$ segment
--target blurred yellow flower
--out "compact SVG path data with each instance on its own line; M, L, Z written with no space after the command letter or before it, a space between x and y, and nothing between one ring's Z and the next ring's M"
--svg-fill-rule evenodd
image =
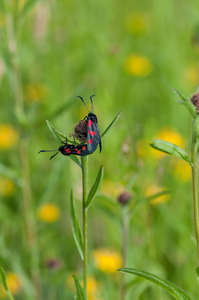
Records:
M173 130L167 129L162 129L159 133L155 138L170 142L182 148L184 148L184 141L181 135L177 132ZM152 148L151 147L151 152L154 156L158 158L162 158L163 156L167 155L166 153L156 150Z
M152 64L149 59L143 56L135 54L131 54L133 55L128 56L125 62L125 69L127 73L131 75L140 77L144 77L150 74L151 72L153 67Z
M152 185L146 188L145 196L149 197L159 193L163 191L164 190L166 190L166 188L161 188L155 185ZM153 198L155 199L150 200L150 204L155 205L160 203L164 203L168 202L170 198L170 194L166 194Z
M59 219L60 215L60 211L59 207L53 204L43 204L38 210L38 216L42 221L50 223L56 222Z
M1 124L0 125L0 150L5 150L11 148L15 146L18 140L19 136L17 132L11 125Z
M16 295L19 291L20 293L21 287L22 289L22 284L20 280L16 274L12 272L6 272L7 284L10 291L12 295ZM7 295L3 286L3 284L0 284L0 298L3 298L7 296L5 295Z
M197 64L193 66L192 66L188 69L182 74L182 84L187 86L194 87L194 88L198 85L199 77L199 73L198 66Z
M189 181L191 178L191 169L190 165L186 162L184 160L175 158L172 163L172 167L174 172L174 174L177 178L182 180L183 181Z
M129 13L126 17L125 22L125 26L127 31L133 34L140 34L144 32L146 28L146 22L143 14L139 13Z
M108 179L104 180L102 185L101 190L102 192L113 197L114 198L115 198L120 194L125 191L125 186L120 183L116 183L110 180L106 180Z
M14 193L14 184L12 180L5 178L0 176L0 194L6 197L12 196Z
M45 89L44 85L43 85L39 83L38 84L34 83L36 84L29 84L24 87L24 91L25 97L26 102L34 102L42 100L44 97L46 92Z
M122 265L122 257L116 252L111 251L107 249L98 249L100 250L96 250L93 252L94 258L94 262L97 268L104 272L111 273L116 272L118 268L120 268Z

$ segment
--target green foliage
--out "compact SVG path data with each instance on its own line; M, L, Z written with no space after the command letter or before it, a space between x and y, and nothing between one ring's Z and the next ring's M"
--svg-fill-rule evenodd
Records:
M3 284L5 290L10 300L14 300L13 296L11 294L9 289L7 285L6 275L2 267L0 267L0 272L1 280Z
M73 195L73 189L71 192L71 213L72 227L74 239L78 250L82 260L83 260L83 240L82 233L77 216L76 211Z
M75 282L77 293L77 300L86 300L86 298L84 290L79 280L76 276L73 275L74 280Z
M145 271L133 268L122 268L118 270L123 273L127 273L139 276L152 282L160 287L164 289L174 297L175 299L180 300L192 300L192 298L188 295L181 289L171 282L153 274Z
M176 93L180 96L180 100L178 101L179 103L184 105L188 110L191 114L194 119L196 119L197 113L196 115L196 110L194 106L190 101L191 100L186 99L180 92L174 89L173 89L175 93Z
M103 166L101 166L99 172L93 185L89 192L87 200L86 206L88 209L91 204L96 195L100 188L102 184L103 180L104 171Z
M161 151L168 154L173 155L184 160L191 165L192 165L191 159L187 153L182 149L178 146L172 143L165 141L157 139L154 140L154 141L150 146L157 150Z

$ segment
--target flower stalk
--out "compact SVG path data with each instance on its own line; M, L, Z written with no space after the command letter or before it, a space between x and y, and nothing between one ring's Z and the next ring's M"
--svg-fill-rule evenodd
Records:
M122 207L122 240L123 238L122 245L122 250L123 268L126 268L127 260L128 242L129 223L128 211L129 211L128 207L125 205L123 206ZM121 294L120 299L123 300L125 299L126 292L125 279L125 274L122 274L121 283Z
M81 157L82 169L82 203L83 223L83 279L85 295L87 295L87 275L88 255L88 231L87 212L87 200L88 180L88 156L83 156L85 157Z
M198 262L199 264L199 217L198 198L198 185L197 158L198 137L199 121L199 115L197 115L196 119L193 120L192 131L192 176L193 197L194 219L195 226L196 240L197 248Z

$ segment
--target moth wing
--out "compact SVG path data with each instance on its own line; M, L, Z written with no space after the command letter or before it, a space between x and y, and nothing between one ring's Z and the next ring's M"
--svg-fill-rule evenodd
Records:
M97 148L100 143L100 153L101 151L101 139L98 124L97 122L94 122L90 125L92 126L88 126L87 131L87 147L90 154L94 152Z

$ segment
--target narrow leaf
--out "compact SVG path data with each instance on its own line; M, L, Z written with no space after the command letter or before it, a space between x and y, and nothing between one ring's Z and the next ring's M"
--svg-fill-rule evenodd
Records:
M77 216L76 211L73 195L73 190L71 190L71 199L70 197L71 204L71 208L70 213L71 211L72 228L74 239L78 250L82 260L83 260L83 240L82 233Z
M71 155L69 156L71 160L72 159L81 169L82 167L82 165L76 155Z
M13 296L12 296L10 291L7 285L6 275L2 267L0 267L0 274L2 283L7 294L10 300L14 300Z
M163 140L157 139L153 140L155 141L149 145L157 150L161 151L165 153L173 155L184 160L192 166L191 158L189 156L183 149L178 146L174 144Z
M150 281L155 284L164 289L175 298L178 300L192 300L192 298L186 293L181 289L171 282L153 274L145 271L133 268L123 268L118 270L123 273L127 273L139 276Z
M88 195L87 202L86 204L87 208L91 205L91 203L93 200L96 194L99 190L102 184L103 180L104 173L104 169L102 165L99 170L98 174L94 183Z
M187 99L178 91L175 89L172 90L180 96L180 100L178 102L184 105L189 111L194 119L195 119L197 115L195 106Z
M61 144L62 141L60 137L57 133L55 129L51 123L47 120L46 121L46 122L48 126L54 137L60 146L62 143Z
M101 135L101 139L103 140L115 124L119 118L122 112L121 110L114 119L105 130Z
M74 275L73 276L75 282L77 293L77 299L80 300L86 300L85 292L78 278Z

